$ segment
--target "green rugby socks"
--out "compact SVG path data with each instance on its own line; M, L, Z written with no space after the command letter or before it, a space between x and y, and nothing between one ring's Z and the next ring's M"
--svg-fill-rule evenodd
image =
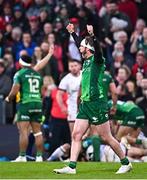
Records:
M121 159L121 164L124 165L128 165L129 163L129 161L127 157L123 158L125 159Z
M77 162L71 161L70 162L68 166L73 169L75 169L77 164Z

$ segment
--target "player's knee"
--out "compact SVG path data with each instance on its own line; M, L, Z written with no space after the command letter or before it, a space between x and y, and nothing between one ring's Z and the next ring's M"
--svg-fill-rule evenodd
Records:
M79 131L74 131L72 134L72 140L77 141L81 141L82 139L82 133Z

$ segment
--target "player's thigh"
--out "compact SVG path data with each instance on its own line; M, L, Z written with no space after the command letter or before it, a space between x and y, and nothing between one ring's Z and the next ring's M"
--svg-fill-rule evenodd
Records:
M70 130L71 135L72 134L74 126L75 121L68 121Z
M18 129L20 133L27 133L28 134L29 133L28 130L29 132L30 122L28 121L18 121L17 124Z

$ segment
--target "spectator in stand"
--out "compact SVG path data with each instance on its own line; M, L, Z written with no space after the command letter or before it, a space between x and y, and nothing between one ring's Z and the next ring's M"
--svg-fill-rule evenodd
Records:
M80 61L81 61L81 56L79 52L79 49L78 49L72 36L70 35L68 47L69 57L72 59L76 59ZM77 18L71 18L70 21L73 25L74 23L75 32L78 36L80 34L79 21Z
M55 37L55 34L54 33L50 33L49 35L48 33L48 41L49 45L52 44L54 44L55 51L54 52L54 56L57 60L59 73L62 73L63 71L63 59L62 61L63 55L63 51L62 47L58 42L58 45Z
M59 79L59 73L57 60L53 55L50 60L46 66L45 67L45 68L40 71L41 75L43 76L48 75L52 76L57 86ZM41 47L42 54L43 56L47 54L49 46L50 45L46 42L42 42L40 47Z
M48 35L48 34L53 33L53 25L51 23L47 22L46 22L43 27L43 31L44 41L47 41Z
M5 53L3 57L4 61L6 65L6 69L5 72L12 80L12 76L13 77L16 70L15 67L13 55L10 53Z
M32 59L32 64L34 65L38 63L42 58L43 56L41 48L42 47L36 46L34 50L34 53Z
M11 5L9 2L5 2L7 3L4 3L3 10L3 18L6 24L7 23L11 23L13 21L13 17Z
M5 46L6 48L11 47L12 41L11 35L13 27L12 26L9 22L8 24L7 22L4 35L5 39Z
M28 22L24 14L24 11L22 6L18 4L16 5L15 5L13 9L14 15L13 22L12 23L13 27L19 27L24 31L28 29Z
M133 28L135 26L138 16L138 11L136 3L135 4L134 0L120 0L119 5L118 3L119 7L119 10L124 13L128 15L131 21Z
M65 27L68 22L69 17L68 10L66 4L61 4L59 8L59 12L57 14L57 18L60 18L62 21Z
M136 89L134 81L130 80L128 80L126 84L126 87L128 91L128 95L130 95L130 101L131 99L134 103L136 99Z
M34 16L39 16L40 12L42 8L46 8L48 11L49 15L51 15L51 6L49 6L49 4L45 1L47 0L34 0L34 2L29 8L26 12L27 17Z
M140 51L137 52L136 58L136 62L132 68L132 76L135 77L137 72L140 72L144 75L142 76L147 76L147 63L144 52L140 50Z
M3 59L0 59L0 95L1 95L5 98L8 94L11 88L11 83L12 85L11 79L7 74L6 76L5 69L6 71L5 63Z
M24 34L23 32L22 38L22 42L18 42L15 46L14 49L15 47L14 51L16 55L16 60L17 62L19 58L19 54L21 50L25 50L27 51L29 56L32 56L34 52L34 48L36 47L36 43L33 41L32 40L30 33L26 32Z
M145 51L144 52L146 59L147 57L147 27L146 27L143 29L142 38L139 38L138 34L136 35L133 42L132 43L131 49L131 53L135 53L139 50Z
M141 83L143 79L144 78L142 73L141 72L137 72L136 75L135 79L136 81L136 88L137 86L136 91L136 103L141 96L142 98L142 92Z
M121 100L126 101L131 99L132 101L132 96L131 98L127 88L126 84L130 77L131 73L130 69L126 66L124 65L118 69L118 73L115 80L116 80L116 84L117 88L118 99Z
M106 13L102 16L101 21L101 32L102 42L103 40L106 44L107 49L106 50L108 62L109 64L112 60L112 55L113 44L114 42L113 35L117 32L121 30L123 30L127 32L131 32L131 25L132 27L129 17L125 14L123 13L118 10L118 1L116 0L107 0L105 4L106 9Z
M144 20L142 19L138 19L136 23L134 31L131 36L130 41L132 43L138 39L139 40L143 39L142 38L142 34L144 27L145 29L146 24ZM133 46L132 47L133 49Z
M39 17L35 16L31 16L30 18L29 16L29 27L30 27L29 31L31 35L32 39L32 41L33 41L39 45L42 40L42 37L43 33L40 27Z
M111 64L112 68L111 69L113 73L114 74L119 67L123 64L127 65L129 68L133 68L132 67L134 63L134 60L131 55L126 52L123 44L121 41L119 41L115 43L114 46L114 51L112 53L113 60L114 60Z
M67 69L68 71L68 62L67 64L68 60L67 55L68 43L69 35L64 27L62 20L60 18L56 18L53 23L53 29L55 33L56 39L56 41L60 44L62 44L63 54L63 64L65 72Z
M145 79L142 79L141 84L142 92L142 96L139 100L138 98L137 105L144 111L145 117L145 128L144 126L143 131L147 137L147 132L146 128L147 124L147 78L143 78Z
M40 29L44 30L43 29L43 27L45 23L51 22L51 18L48 14L47 8L42 8L40 11L39 17L40 21L40 25L39 23L40 27Z
M11 36L12 42L10 43L12 43L11 47L12 45L11 49L12 47L12 53L15 54L16 53L15 50L16 45L21 42L22 33L22 29L19 27L15 27L12 29Z

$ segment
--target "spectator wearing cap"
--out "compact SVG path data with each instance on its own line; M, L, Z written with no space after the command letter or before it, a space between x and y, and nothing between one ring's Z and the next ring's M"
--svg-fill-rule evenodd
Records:
M144 75L142 76L147 76L147 61L145 57L144 52L140 50L140 51L137 52L136 59L136 63L133 65L132 70L132 76L135 77L137 72L140 72Z
M33 16L29 17L29 31L31 35L32 39L32 40L38 44L40 44L40 43L42 40L43 32L40 27L39 17L37 16Z
M19 27L24 31L28 29L28 22L25 16L24 15L24 11L22 6L18 4L14 6L13 11L14 15L13 22L12 23L13 27Z
M31 36L29 32L25 32L24 34L23 32L22 38L22 42L19 42L15 45L14 50L16 57L16 61L20 60L19 59L19 54L21 50L26 50L29 56L32 56L34 52L34 48L36 47L36 43L33 41L32 40Z

